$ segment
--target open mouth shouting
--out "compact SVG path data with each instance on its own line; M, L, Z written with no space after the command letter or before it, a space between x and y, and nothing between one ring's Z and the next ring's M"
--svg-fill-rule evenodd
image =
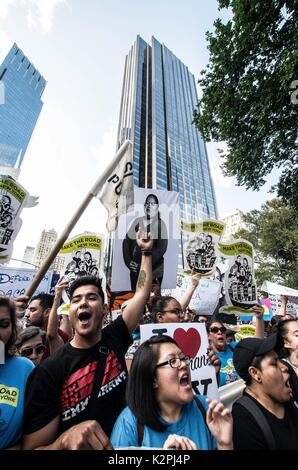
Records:
M191 385L190 374L187 372L186 372L180 377L179 382L180 386L184 388L186 390L191 390Z
M82 326L88 326L90 323L91 317L91 313L89 312L84 311L84 312L79 313L78 318L79 321Z

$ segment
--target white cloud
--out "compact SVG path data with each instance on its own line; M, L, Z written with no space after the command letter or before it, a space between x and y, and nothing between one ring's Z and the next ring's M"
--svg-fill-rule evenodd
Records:
M1 64L8 52L11 47L13 41L10 40L8 36L4 31L0 29L0 62Z
M91 154L96 160L100 165L100 169L103 170L107 166L114 156L116 151L117 124L116 122L111 124L109 128L105 131L103 135L101 145L91 147Z
M0 19L5 19L8 15L8 11L10 6L15 5L17 0L0 0Z
M47 33L51 31L56 8L60 4L67 4L67 0L0 0L0 19L5 20L9 14L10 7L14 6L21 7L25 8L26 14L27 26L31 29L36 28L40 28L43 33Z
M66 0L27 0L27 6L28 10L27 17L27 21L29 28L37 25L38 23L44 33L47 33L51 31L54 16L56 7L60 4L66 3Z
M222 189L232 188L235 184L232 178L224 176L222 171L220 167L221 163L221 159L219 155L218 149L225 151L227 150L226 144L222 143L210 142L212 143L207 143L207 147L210 167L213 183L216 191L217 188Z

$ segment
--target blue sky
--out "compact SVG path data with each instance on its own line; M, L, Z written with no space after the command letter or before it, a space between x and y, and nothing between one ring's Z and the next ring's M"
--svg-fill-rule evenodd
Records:
M88 190L114 154L125 57L138 33L147 41L153 35L162 42L181 60L186 64L197 79L208 61L205 32L213 29L213 21L220 15L227 19L227 14L217 12L217 0L125 0L112 0L108 2L100 0L0 0L0 62L15 41L48 82L43 97L44 105L27 151L19 181L32 194L40 197L40 205L22 212L23 225L15 243L14 258L22 258L26 245L35 246L42 230L53 228L60 232ZM245 212L258 207L273 195L268 193L272 180L259 192L246 191L242 188L236 188L234 178L224 178L220 171L217 150L220 144L210 143L208 149L220 217L236 207ZM94 199L74 230L73 235L87 230L104 233L106 215L105 210L98 201Z

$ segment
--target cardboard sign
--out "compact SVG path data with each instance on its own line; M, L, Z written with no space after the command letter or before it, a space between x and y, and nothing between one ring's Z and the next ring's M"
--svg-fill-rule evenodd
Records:
M189 357L191 362L189 367L191 372L192 387L195 394L199 393L207 396L212 399L219 399L215 368L209 364L207 353L207 349L209 344L205 325L197 323L164 323L160 324L156 324L140 325L141 343L156 335L167 335L175 339L181 350L185 355Z

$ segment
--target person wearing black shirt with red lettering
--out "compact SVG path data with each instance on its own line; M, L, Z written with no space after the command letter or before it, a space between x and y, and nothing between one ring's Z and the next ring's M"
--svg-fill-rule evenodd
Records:
M143 255L136 293L129 302L122 316L102 330L102 321L107 308L104 304L104 296L98 279L87 276L77 279L70 287L71 304L70 309L70 317L75 333L71 342L63 347L38 367L30 377L26 393L23 449L67 450L72 449L109 449L111 445L108 438L117 417L125 405L125 389L127 374L124 356L131 341L130 335L135 329L140 319L151 288L152 276L152 241L149 235L138 231L137 242Z

